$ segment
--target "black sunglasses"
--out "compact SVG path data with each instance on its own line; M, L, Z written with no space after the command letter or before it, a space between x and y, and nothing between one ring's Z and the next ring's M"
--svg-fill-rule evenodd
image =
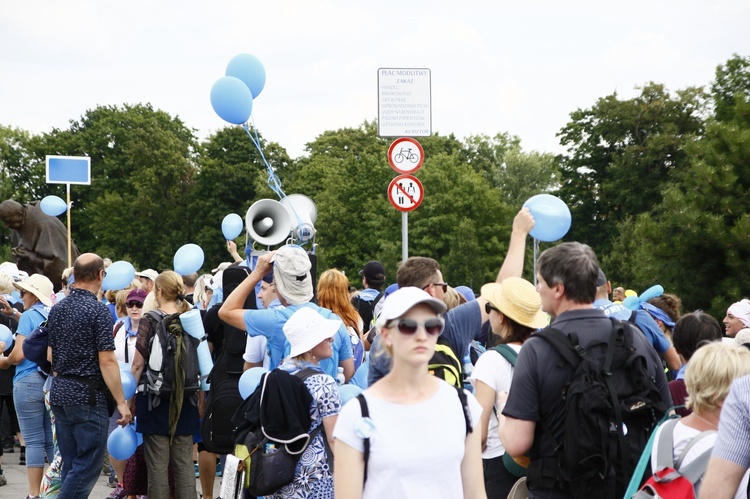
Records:
M420 326L424 328L427 333L432 336L438 336L443 332L445 325L444 319L437 317L423 322L419 322L413 319L401 319L397 321L393 321L389 327L391 327L395 324L402 335L414 335Z
M430 285L437 286L435 287L439 286L442 287L443 293L446 293L447 292L448 284L443 282L442 283L438 282L439 283L431 283L427 285L422 288L424 290L430 286Z
M135 301L131 301L126 303L126 307L129 308L134 308L132 307L139 308L143 308L143 303L141 302Z
M492 305L488 302L486 303L485 304L485 312L489 315L492 310L496 311L496 312L500 313L500 310Z

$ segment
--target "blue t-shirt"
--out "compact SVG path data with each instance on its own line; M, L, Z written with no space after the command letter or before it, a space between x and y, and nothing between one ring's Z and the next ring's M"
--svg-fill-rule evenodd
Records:
M481 334L481 310L478 302L474 300L463 304L448 311L445 317L445 328L442 335L452 348L458 359L462 359L468 352L470 342ZM375 338L371 346L370 365L368 376L368 384L371 385L388 373L391 368L391 358L380 351L381 340L379 333Z
M638 310L635 319L634 323L644 334L651 344L660 355L665 352L672 346L653 318L645 310ZM603 310L606 316L615 318L619 320L626 321L630 319L632 312L630 309L619 303L613 303L606 299L600 299L593 303L593 308Z
M289 352L290 348L283 331L283 326L291 315L301 307L310 307L317 311L327 318L340 320L338 316L328 310L309 302L303 304L293 305L283 308L259 310L246 310L244 314L245 327L248 335L253 336L263 335L267 338L267 347L270 358L270 369L278 367ZM319 364L323 371L336 379L337 369L341 361L352 358L352 347L347 329L342 322L333 339L333 356L328 359L321 360Z
M48 315L49 308L38 302L21 315L15 335L21 335L26 337L43 322L45 321ZM16 366L15 374L13 378L14 383L23 378L35 372L39 371L38 365L34 362L25 358L22 362Z

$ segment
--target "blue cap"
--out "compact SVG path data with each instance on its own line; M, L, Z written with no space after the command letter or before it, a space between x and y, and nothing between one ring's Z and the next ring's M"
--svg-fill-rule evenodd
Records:
M465 298L467 302L472 301L476 299L476 297L472 289L467 286L458 286L454 288L454 289L458 292Z

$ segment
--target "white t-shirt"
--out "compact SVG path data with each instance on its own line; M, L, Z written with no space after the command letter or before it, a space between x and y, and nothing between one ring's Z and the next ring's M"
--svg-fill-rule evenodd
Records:
M674 428L673 462L677 460L691 440L702 432L689 427L679 420ZM699 441L690 450L683 461L683 466L691 462L699 456L705 451L713 448L718 435L714 433L703 438ZM663 425L658 428L651 454L651 464L652 472L656 472L657 468L656 464L657 460L658 444ZM738 489L735 495L735 499L745 499L747 496L747 488L750 471L745 473ZM702 480L699 480L694 486L697 497Z
M270 370L270 359L267 353L267 338L263 336L249 336L248 334L246 341L246 349L243 355L243 361L250 363L254 363L263 362L263 367Z
M496 396L494 407L498 408L502 405L499 400L500 392L509 392L513 374L513 367L501 354L494 350L489 350L480 356L473 370L470 380L476 391L476 380L481 381L495 391ZM505 452L499 437L499 425L495 410L490 416L486 446L482 454L482 459L489 459L499 457ZM511 344L509 346L518 353L522 346Z
M463 411L456 389L446 383L442 383L435 395L428 400L417 404L398 404L384 400L370 394L368 389L364 392L373 426L370 436L370 452L367 470L368 476L362 499L374 498L423 497L454 499L463 496L461 465L465 451L466 429ZM352 399L344 407L339 415L334 432L335 437L360 452L364 451L363 439L357 432L363 428L360 405L356 399ZM471 393L466 392L473 428L480 419L482 408Z

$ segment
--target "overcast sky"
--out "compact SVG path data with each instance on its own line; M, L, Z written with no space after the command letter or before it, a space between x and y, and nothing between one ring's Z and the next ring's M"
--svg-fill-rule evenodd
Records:
M625 98L635 94L634 87L649 81L664 83L671 90L710 83L716 66L736 54L750 56L750 0L522 1L448 1L194 0L170 1L4 0L0 12L0 124L39 133L64 128L94 106L146 103L179 117L203 139L228 124L215 115L208 98L212 84L223 75L230 58L242 52L257 56L267 69L267 86L254 102L253 119L265 138L283 145L294 158L304 154L304 146L326 130L355 126L377 117L377 71L378 67L431 68L433 132L460 136L506 132L520 136L525 150L561 152L555 135L567 122L569 113L615 91Z

